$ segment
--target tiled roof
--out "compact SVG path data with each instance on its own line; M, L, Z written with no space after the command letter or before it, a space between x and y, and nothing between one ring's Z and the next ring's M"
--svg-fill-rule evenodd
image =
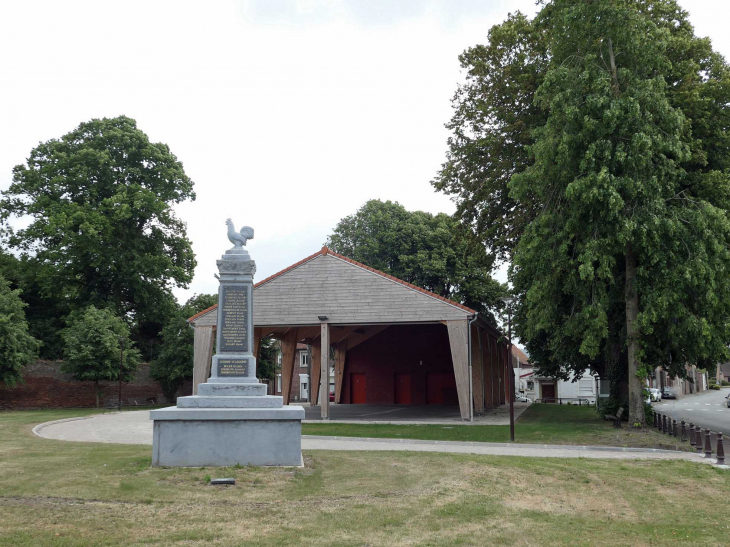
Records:
M324 246L321 250L255 284L254 288L261 286L279 277L293 269L320 256L325 256L330 255L388 279L429 296L459 308L472 314L476 314L476 311L463 305L412 284L348 258L335 252ZM188 323L218 307L216 304L196 314L188 319ZM525 363L527 359L525 355Z
M527 356L520 348L513 344L512 347L512 354L522 363L528 363L529 359Z

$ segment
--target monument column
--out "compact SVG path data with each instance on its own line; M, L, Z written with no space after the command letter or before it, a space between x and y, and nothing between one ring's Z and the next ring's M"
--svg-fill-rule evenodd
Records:
M301 446L301 421L304 417L304 408L292 405L284 406L282 396L267 396L267 386L256 379L256 359L254 352L253 299L253 277L257 266L243 247L254 234L253 229L245 227L238 233L228 219L228 238L235 245L217 261L220 277L217 337L217 351L212 360L211 376L206 383L199 383L196 395L178 398L177 406L150 411L150 418L154 421L152 466L176 467L248 465L265 466L298 466L302 465Z

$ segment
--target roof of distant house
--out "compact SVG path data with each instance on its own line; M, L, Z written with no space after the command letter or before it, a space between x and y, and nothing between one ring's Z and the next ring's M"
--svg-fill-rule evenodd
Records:
M528 364L529 360L527 356L520 348L513 344L512 347L512 354L518 359L520 363Z

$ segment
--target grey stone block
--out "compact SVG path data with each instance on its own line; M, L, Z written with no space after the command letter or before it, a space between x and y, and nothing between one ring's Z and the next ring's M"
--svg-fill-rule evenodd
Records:
M300 406L289 405L278 408L255 408L247 409L225 408L191 409L182 409L175 407L169 407L150 411L150 419L155 421L162 420L176 421L183 420L303 420L305 415L304 408Z
M196 395L196 396L181 397L177 399L177 408L279 408L283 406L283 396L277 396L207 396Z
M205 396L264 396L268 393L266 384L254 383L225 384L211 383L198 384L198 395Z
M158 415L154 418L152 466L184 467L245 465L264 466L302 466L301 447L301 418L287 419L283 416L299 416L295 409L238 409L234 410L220 409L174 409L152 411ZM230 414L228 419L219 419L227 410ZM169 417L174 410L178 415L174 418ZM245 419L246 415L255 416L255 419ZM268 414L269 420L263 417Z

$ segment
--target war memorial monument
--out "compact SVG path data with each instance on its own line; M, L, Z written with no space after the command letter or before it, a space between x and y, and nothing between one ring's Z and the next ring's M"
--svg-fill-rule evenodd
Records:
M198 395L177 398L177 406L150 411L150 419L154 420L152 466L227 466L234 465L279 466L301 466L301 420L305 417L302 406L283 406L283 397L266 395L267 387L256 379L256 359L253 353L253 277L257 266L244 247L248 239L253 239L253 229L246 227L236 232L230 219L226 222L228 226L228 237L234 245L217 263L220 279L216 346L217 350L212 359L211 376L207 382L198 386Z

